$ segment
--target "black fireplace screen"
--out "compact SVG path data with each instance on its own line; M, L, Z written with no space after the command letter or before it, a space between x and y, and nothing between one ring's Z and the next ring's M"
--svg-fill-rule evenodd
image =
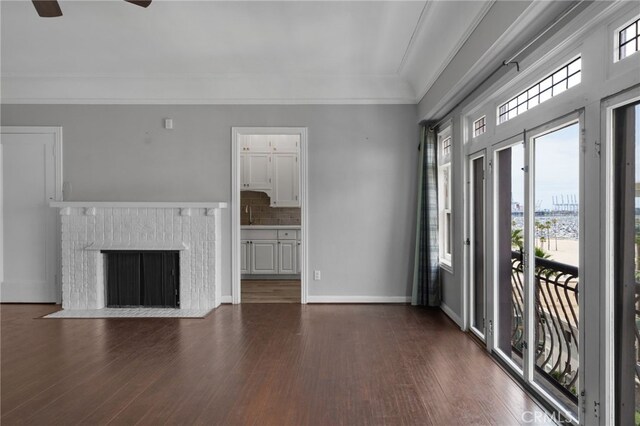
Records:
M157 307L179 307L179 251L102 251L105 255L105 262L107 297L107 307L129 307L134 306Z

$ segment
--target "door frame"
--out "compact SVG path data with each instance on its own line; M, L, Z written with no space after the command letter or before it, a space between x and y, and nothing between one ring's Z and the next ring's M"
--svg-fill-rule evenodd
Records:
M605 283L614 283L614 251L615 238L613 226L614 218L614 138L613 117L615 109L640 101L640 86L636 86L601 101L600 110L601 133L600 139L604 144L601 148L601 193L602 205L600 214L601 220L601 239L604 243L601 259L600 280ZM616 361L615 344L615 286L602 286L600 295L603 307L600 317L601 340L600 351L601 368L599 374L601 383L599 399L602 403L601 412L601 417L606 424L614 424L616 419L616 380L615 365Z
M487 300L487 280L489 269L487 246L487 209L488 201L487 187L488 173L487 150L483 148L467 155L466 160L467 189L466 193L467 219L467 247L467 271L466 276L468 301L467 306L468 329L486 344L490 341L487 338L488 333L487 314L488 301ZM474 210L473 199L474 194L472 166L473 161L483 157L484 174L483 189L484 194L483 221L485 260L484 277L485 289L483 297L484 313L484 335L478 329L473 326L474 306L474 300L475 294L473 290L474 282L473 278L474 268L474 257L473 244L474 222L473 214Z
M240 149L239 136L254 134L300 134L300 179L299 183L301 210L301 255L299 260L301 264L301 304L306 304L308 297L308 282L307 278L308 264L308 205L308 148L307 144L308 138L308 127L232 127L231 147L232 151L232 162L231 166L232 182L231 194L232 252L231 256L232 266L232 284L231 288L232 304L241 304L241 298L240 241L241 235L240 212L241 208L240 203L241 182L240 169Z
M54 154L55 192L54 201L63 201L63 145L62 141L63 133L63 128L60 126L0 126L0 136L6 134L50 134L54 136ZM62 301L61 286L61 259L60 254L61 250L60 231L60 221L56 221L55 235L56 241L56 266L55 283L56 303L60 304ZM3 190L3 171L2 167L3 155L3 146L0 142L0 253L4 253L4 239L3 228L4 218L3 211L4 207ZM0 282L4 282L4 256L0 255Z

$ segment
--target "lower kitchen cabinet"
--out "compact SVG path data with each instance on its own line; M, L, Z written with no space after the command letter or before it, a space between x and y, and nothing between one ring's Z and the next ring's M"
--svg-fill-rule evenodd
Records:
M278 240L252 240L250 244L251 248L250 271L251 274L278 274L278 252L277 248L278 244Z
M240 255L241 275L292 275L300 273L300 254L301 250L300 231L292 228L278 229L243 229L241 233L241 251Z
M286 240L284 241L279 241L278 244L279 264L278 273L283 274L293 274L297 273L297 240Z
M240 258L241 270L241 274L250 274L250 245L249 241L245 240L241 240L241 251Z

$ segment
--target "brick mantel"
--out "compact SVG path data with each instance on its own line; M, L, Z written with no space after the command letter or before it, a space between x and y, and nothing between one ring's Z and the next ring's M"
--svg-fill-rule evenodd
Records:
M50 206L60 208L62 248L62 299L63 309L100 309L105 307L104 256L100 250L152 250L163 249L180 251L180 309L209 309L219 306L221 299L221 278L220 209L226 207L226 203L157 203L53 202Z

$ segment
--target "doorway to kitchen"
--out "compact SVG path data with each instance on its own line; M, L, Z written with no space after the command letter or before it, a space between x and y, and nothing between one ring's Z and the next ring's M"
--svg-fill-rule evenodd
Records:
M306 303L306 202L306 143L307 129L284 127L232 128L232 269L232 303Z

